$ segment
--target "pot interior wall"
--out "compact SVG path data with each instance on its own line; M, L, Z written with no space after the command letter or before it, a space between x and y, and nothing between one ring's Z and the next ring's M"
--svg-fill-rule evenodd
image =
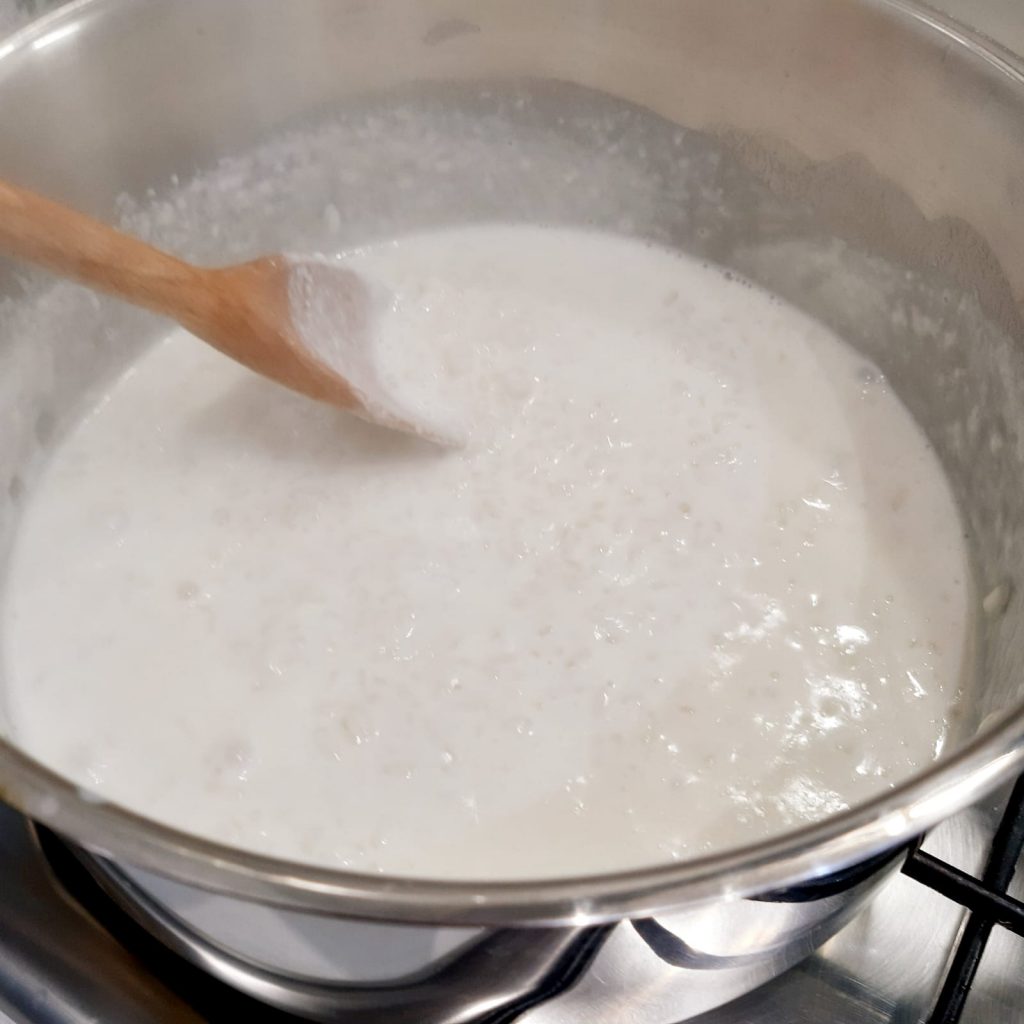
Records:
M829 324L880 366L932 440L953 485L971 542L980 599L989 595L958 739L1020 699L1022 608L1017 584L1023 565L1024 368L1017 298L1024 287L1024 232L1012 215L1024 197L1024 89L1012 74L885 3L783 0L767 7L753 0L635 0L629 3L394 0L220 0L215 4L96 0L0 60L0 175L66 199L200 262L228 262L272 249L333 250L442 223L507 219L593 226L679 246L759 282ZM0 263L0 545L7 550L40 460L89 396L166 328L150 317Z

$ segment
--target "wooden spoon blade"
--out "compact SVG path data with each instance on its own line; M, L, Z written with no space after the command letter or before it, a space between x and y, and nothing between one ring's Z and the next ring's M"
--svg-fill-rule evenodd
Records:
M451 416L438 409L436 401L426 400L431 382L414 378L420 366L403 366L405 353L395 350L387 335L388 318L397 315L395 297L378 283L371 282L337 260L292 257L290 261L289 306L297 342L326 370L344 379L357 399L351 410L369 421L414 434L441 445L456 447L465 443L464 432Z

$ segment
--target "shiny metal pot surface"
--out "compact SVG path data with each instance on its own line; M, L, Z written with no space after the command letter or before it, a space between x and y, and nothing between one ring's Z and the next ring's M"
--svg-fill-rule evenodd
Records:
M772 976L829 937L883 881L907 841L1008 778L1024 755L1024 708L1021 704L1024 434L1020 299L1024 291L1024 78L1014 62L903 0L520 0L80 0L0 44L0 174L125 224L193 258L217 263L280 247L315 250L435 224L500 217L593 225L677 245L739 271L825 321L879 364L930 437L950 477L972 543L979 607L974 660L958 725L939 764L875 800L800 831L702 860L607 876L517 883L460 884L356 875L267 858L194 838L90 797L0 740L0 790L5 799L77 845L79 862L135 916L185 955L251 993L314 1019L458 1022L539 1002L598 977L612 999L628 1000L641 981L649 994L636 1019L667 1022L706 1009ZM7 550L37 464L86 396L165 329L150 318L0 265L0 436L0 539ZM272 183L282 165L272 140L284 130L301 133L307 204L287 207ZM346 950L340 957L295 956L296 932L317 933L317 949ZM292 932L262 947L270 904ZM340 171L324 158L340 143L351 156Z

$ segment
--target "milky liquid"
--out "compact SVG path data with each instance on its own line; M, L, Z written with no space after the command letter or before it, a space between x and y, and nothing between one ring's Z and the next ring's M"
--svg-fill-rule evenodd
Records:
M26 512L7 589L4 626L11 709L19 741L43 761L97 793L165 822L239 846L340 867L429 877L506 878L587 873L662 863L753 840L839 811L905 779L940 754L963 671L969 586L959 520L933 453L878 371L813 320L713 267L634 241L567 230L488 225L417 236L350 255L350 264L390 288L398 300L378 325L392 368L441 365L434 387L458 408L471 436L456 452L379 429L279 389L178 332L141 359L60 447Z

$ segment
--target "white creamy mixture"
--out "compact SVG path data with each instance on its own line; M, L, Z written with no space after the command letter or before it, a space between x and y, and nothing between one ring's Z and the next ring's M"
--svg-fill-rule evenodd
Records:
M352 869L456 878L556 876L648 865L731 846L841 810L902 780L939 755L964 668L969 588L960 524L935 456L878 371L811 319L718 270L639 242L567 230L489 225L418 236L352 254L350 264L392 288L398 303L380 324L392 354L413 343L441 358L443 383L471 430L466 449L453 451L375 428L266 383L180 332L140 360L61 446L27 511L8 585L5 628L9 697L19 740L40 759L106 797L188 830L254 849Z

